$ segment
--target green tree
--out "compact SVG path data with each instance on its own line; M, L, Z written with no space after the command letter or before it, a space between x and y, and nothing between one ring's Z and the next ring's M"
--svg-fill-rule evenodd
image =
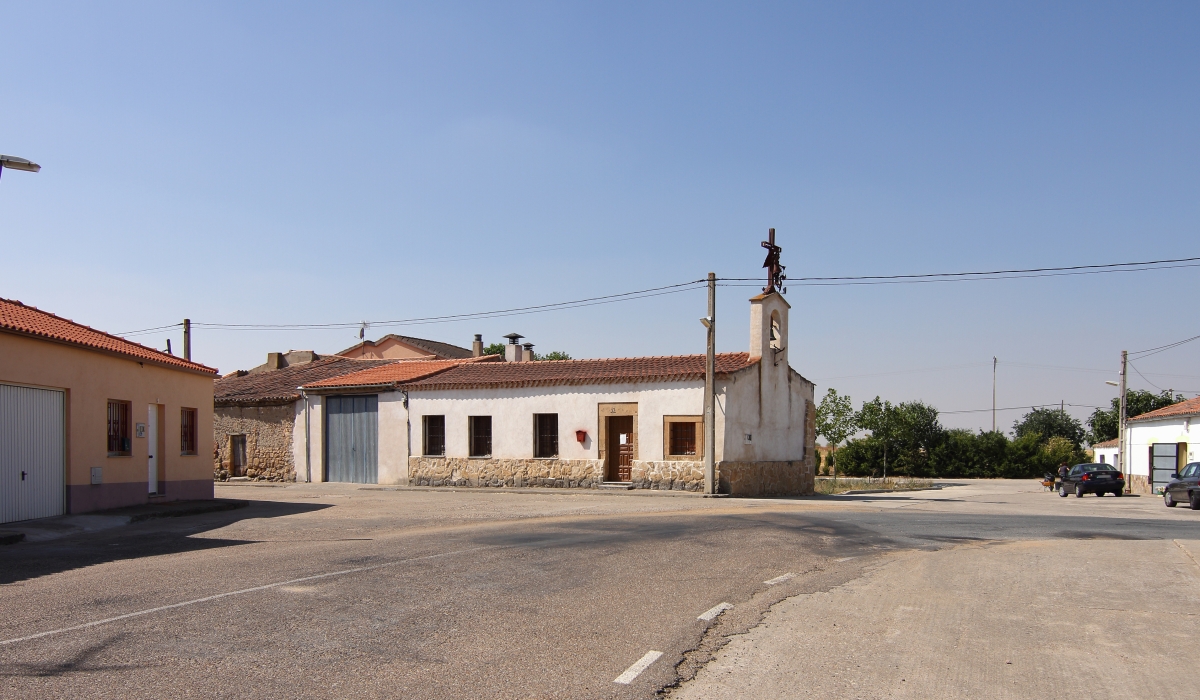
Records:
M1086 437L1090 445L1117 438L1119 430L1120 397L1113 397L1110 409L1096 409L1087 421L1089 428ZM1126 390L1127 417L1133 417L1183 401L1184 396L1167 389L1158 394L1145 390Z
M1081 423L1062 409L1040 408L1035 408L1019 420L1015 421L1013 428L1014 435L1018 438L1034 435L1040 436L1038 442L1042 443L1054 437L1060 437L1069 440L1077 449L1081 446L1085 436L1085 432Z
M885 477L888 471L915 476L930 473L930 457L934 448L944 439L946 430L940 424L937 409L921 401L905 402L895 406L877 397L872 401L864 403L858 414L857 421L860 428L871 431L871 439L877 441L881 458L878 463L878 469ZM873 463L872 472L877 471Z
M563 351L552 351L543 355L533 352L533 359L538 361L545 360L551 361L560 360L569 360L573 359L569 354Z
M568 360L573 359L567 352L555 350L545 354L540 354L535 351L532 354L532 360L536 361L545 360ZM491 343L483 349L483 355L498 355L503 357L505 354L506 343Z
M832 449L828 458L832 466L832 474L836 479L836 453L839 445L855 433L858 427L850 396L839 396L835 389L830 387L816 409L815 421L817 434L825 438Z

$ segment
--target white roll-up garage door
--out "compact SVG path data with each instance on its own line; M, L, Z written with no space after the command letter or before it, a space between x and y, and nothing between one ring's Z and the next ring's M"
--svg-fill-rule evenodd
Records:
M65 485L64 394L59 391L0 384L0 523L64 514Z

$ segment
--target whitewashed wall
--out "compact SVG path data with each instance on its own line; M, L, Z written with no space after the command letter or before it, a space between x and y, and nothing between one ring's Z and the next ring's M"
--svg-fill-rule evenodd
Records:
M468 416L492 416L492 457L510 459L533 459L533 415L539 413L557 413L559 424L559 458L564 459L598 459L598 403L638 403L638 460L663 460L663 415L703 415L703 386L702 382L664 382L608 385L418 391L410 392L410 409L412 425L412 455L418 456L422 448L422 415L444 415L446 419L446 457L468 457ZM402 427L399 417L385 420L380 411L381 461L385 432L399 431ZM575 430L586 430L589 438L582 444L576 441Z
M408 477L409 433L409 413L404 406L402 393L398 392L379 393L378 409L378 484L407 484ZM420 421L418 418L413 425L414 434L419 438L414 449L419 450Z
M1196 417L1180 417L1153 421L1137 422L1127 424L1128 435L1127 439L1129 467L1129 474L1149 476L1149 446L1158 443L1188 443L1187 462L1200 461L1200 425L1192 425L1196 422Z
M310 394L308 399L309 403L309 446L311 458L311 482L320 482L324 480L323 445L324 428L323 407L323 396ZM302 399L296 402L296 416L293 433L293 451L296 468L296 480L303 483L306 479L305 403Z
M1117 457L1119 451L1117 447L1107 447L1103 448L1093 448L1093 461L1097 463L1105 463L1111 465L1117 465Z

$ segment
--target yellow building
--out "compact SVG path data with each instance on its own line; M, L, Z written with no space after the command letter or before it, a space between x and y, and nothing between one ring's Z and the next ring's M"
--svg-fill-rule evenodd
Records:
M13 300L0 299L0 523L154 502L212 498L213 414L213 382L217 370L64 319Z

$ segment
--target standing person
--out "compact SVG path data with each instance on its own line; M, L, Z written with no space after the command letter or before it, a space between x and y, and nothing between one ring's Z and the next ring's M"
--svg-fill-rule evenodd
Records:
M1066 462L1063 462L1058 469L1058 478L1060 482L1064 482L1069 472L1069 468Z

